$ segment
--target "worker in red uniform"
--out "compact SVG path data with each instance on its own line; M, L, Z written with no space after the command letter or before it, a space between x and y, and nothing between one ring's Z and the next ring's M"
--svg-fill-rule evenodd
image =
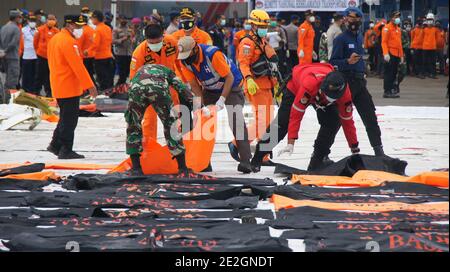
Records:
M404 62L404 54L402 41L401 18L401 13L397 11L391 14L391 19L389 23L383 28L382 35L382 47L384 60L385 64L384 73L384 98L400 98L399 94L396 92L394 87L398 72L399 65Z
M97 95L97 90L84 65L76 39L81 38L83 31L83 27L86 23L85 17L81 15L66 15L64 18L65 25L62 31L54 36L48 45L48 60L50 72L50 81L52 88L53 97L56 98L60 111L60 120L54 132L52 140L47 150L56 155L60 159L83 159L83 156L73 151L74 137L75 130L77 126L79 114L80 97L86 89L94 99Z
M305 20L303 24L299 26L298 35L298 53L300 64L309 64L318 58L317 52L314 52L314 45L315 33L313 25L315 23L316 19L315 13L311 10L307 10L305 13Z
M318 120L321 126L314 145L314 151L308 169L310 171L317 170L325 165L324 160L330 152L330 148L334 142L337 133L342 125L346 139L351 150L352 154L358 154L360 150L353 118L353 105L351 92L342 74L334 71L334 67L329 64L319 64L299 65L294 68L292 80L288 84L277 116L275 120L271 125L263 139L258 145L252 163L252 167L256 170L260 170L264 158L267 154L271 154L273 149L288 135L288 145L279 154L293 154L295 142L299 139L299 132L302 120L308 106L312 105L316 111Z

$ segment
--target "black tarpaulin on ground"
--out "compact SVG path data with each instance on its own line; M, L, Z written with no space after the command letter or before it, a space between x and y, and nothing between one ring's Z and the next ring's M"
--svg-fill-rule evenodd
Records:
M22 166L0 170L0 177L8 176L9 175L24 174L31 173L42 172L45 168L45 164L41 163L35 163L37 164L33 164Z
M0 180L0 190L23 190L36 191L40 191L45 187L51 184L51 182L49 181L33 180L22 180L5 178Z
M292 175L292 174L301 175L313 175L336 176L342 176L351 177L360 170L365 170L382 171L400 175L405 175L405 171L407 166L407 162L387 156L380 157L365 155L354 155L345 158L327 167L314 171L309 172L280 164L275 168L275 174Z

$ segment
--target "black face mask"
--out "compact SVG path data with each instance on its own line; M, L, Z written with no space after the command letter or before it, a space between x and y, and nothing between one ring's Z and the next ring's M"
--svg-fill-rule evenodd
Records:
M348 25L348 29L352 31L359 31L360 27L361 27L362 23L361 21L356 21L358 22L349 22Z
M194 21L182 21L184 22L180 22L180 25L181 29L187 30L191 30L195 25Z

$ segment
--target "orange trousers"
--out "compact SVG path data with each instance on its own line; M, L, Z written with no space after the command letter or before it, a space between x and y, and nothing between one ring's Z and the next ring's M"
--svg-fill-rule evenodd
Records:
M144 142L148 139L152 139L157 140L157 127L158 121L157 117L158 117L153 107L149 106L151 107L148 107L144 115L143 122L142 121L143 142ZM175 90L171 89L171 96L175 106L180 104L178 94Z
M252 105L253 115L254 113L254 118L253 122L249 125L248 129L249 137L249 141L252 142L256 140L259 141L263 137L274 118L274 114L273 95L271 89L260 89L256 94L252 96L247 93L247 97L249 101Z

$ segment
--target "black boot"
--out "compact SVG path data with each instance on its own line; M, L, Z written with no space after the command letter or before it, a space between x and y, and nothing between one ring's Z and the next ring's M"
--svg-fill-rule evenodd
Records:
M251 162L251 167L252 167L254 172L257 173L261 171L261 166L262 168L264 158L268 153L260 151L260 145L258 144L253 158Z
M86 157L84 156L79 154L65 147L62 147L58 155L58 159L61 160L68 160L79 159L83 159Z
M315 171L322 168L326 166L324 162L324 156L319 156L314 153L313 153L307 170L308 172Z
M238 167L238 171L244 174L249 174L253 172L255 172L250 162L241 162Z
M128 175L133 176L143 176L144 174L141 166L140 159L140 155L138 154L133 154L135 155L131 155L130 158L132 162L132 167L127 173Z
M383 151L383 146L380 145L380 146L373 147L375 154L375 156L380 157L385 156L384 149Z
M185 153L183 153L175 157L176 161L177 159L179 173L178 174L180 175L189 176L189 174L193 172L192 170L187 168L186 162Z
M47 151L51 152L52 153L56 156L59 156L59 153L61 148L56 146L53 142L47 147Z

